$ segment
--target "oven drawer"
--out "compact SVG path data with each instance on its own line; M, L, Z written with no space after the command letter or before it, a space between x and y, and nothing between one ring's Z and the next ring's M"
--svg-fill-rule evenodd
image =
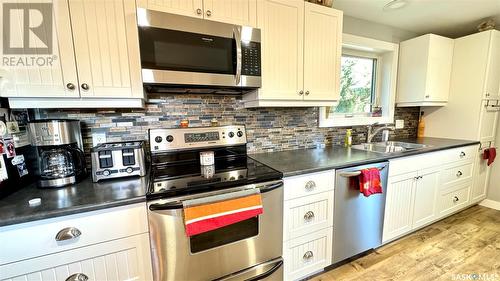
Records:
M442 193L439 198L439 216L444 216L448 214L452 213L463 208L467 206L470 200L469 197L472 181L459 186L453 191L446 193Z
M332 254L332 237L333 233L332 228L329 227L315 232L311 234L299 237L291 240L284 243L284 250L285 280L294 280L301 279L313 273L323 269L331 264Z
M333 210L334 194L333 190L296 199L285 201L284 206L284 241L291 239L329 227L333 226Z
M319 193L335 189L334 188L335 176L335 170L329 170L327 171L307 174L303 175L284 178L284 196L285 200L293 199L298 198L305 196Z
M0 241L2 241L0 248L0 265L30 258L46 255L103 242L148 232L146 208L146 204L136 204L127 206L90 212L10 226L2 227L0 231ZM55 237L59 235L59 242ZM72 233L65 233L69 230ZM4 241L11 241L5 244Z
M463 163L461 164L449 166L444 170L440 172L440 186L441 190L446 190L453 186L457 185L472 179L473 163Z

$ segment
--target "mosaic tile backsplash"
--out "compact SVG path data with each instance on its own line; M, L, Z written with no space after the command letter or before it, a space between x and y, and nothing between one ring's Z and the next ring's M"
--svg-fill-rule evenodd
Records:
M40 109L34 114L39 118L69 118L81 120L85 149L88 153L92 144L92 132L106 132L107 142L127 140L140 140L147 139L147 129L152 128L166 128L177 127L182 119L188 119L191 126L210 126L210 122L214 117L218 120L220 125L245 125L247 130L248 148L249 153L255 153L318 147L323 145L342 144L344 140L345 128L318 128L318 121L319 108L267 108L245 109L240 96L188 95L150 94L149 100L144 109ZM391 133L391 138L409 138L416 137L419 112L418 106L408 108L396 108L395 119L405 119L404 128ZM353 143L365 142L366 137L366 130L365 126L353 127Z

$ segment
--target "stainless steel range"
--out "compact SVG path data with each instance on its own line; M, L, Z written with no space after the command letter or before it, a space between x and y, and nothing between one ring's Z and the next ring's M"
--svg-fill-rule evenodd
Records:
M148 213L154 274L156 280L283 280L282 257L283 182L281 173L246 156L246 134L244 126L217 127L174 129L150 129L149 134L152 161L151 182L147 195L148 201ZM189 237L186 235L183 216L183 201L217 195L231 196L240 190L259 189L262 197L263 214L227 226ZM212 151L215 159L213 166L200 166L200 152Z

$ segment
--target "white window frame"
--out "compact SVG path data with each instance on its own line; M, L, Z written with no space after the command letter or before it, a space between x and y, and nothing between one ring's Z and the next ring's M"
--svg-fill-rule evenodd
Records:
M377 122L381 124L389 124L394 122L395 101L396 93L397 71L399 44L368 38L343 33L343 38L342 53L350 55L377 58L376 89L375 105L382 107L382 116L378 117L360 116L346 117L346 114L329 114L326 107L321 107L319 113L319 127L344 127L366 125L372 124Z

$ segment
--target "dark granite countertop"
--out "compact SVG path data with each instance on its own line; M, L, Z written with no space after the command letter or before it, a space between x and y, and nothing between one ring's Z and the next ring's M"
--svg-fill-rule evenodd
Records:
M371 152L338 146L332 146L323 148L313 149L292 150L288 151L253 154L250 157L283 173L285 177L331 169L336 169L384 161L391 159L442 150L465 146L479 144L477 141L435 138L420 138L418 139L397 140L406 142L417 143L428 145L428 147L419 150L388 154L384 154Z
M3 226L16 224L61 216L108 208L146 201L145 195L147 187L148 175L144 177L134 177L103 181L94 184L89 176L81 182L71 186L61 188L41 189L37 188L35 184L27 186L4 198L0 199L0 227ZM41 198L41 204L37 206L31 207L27 202L34 198Z

